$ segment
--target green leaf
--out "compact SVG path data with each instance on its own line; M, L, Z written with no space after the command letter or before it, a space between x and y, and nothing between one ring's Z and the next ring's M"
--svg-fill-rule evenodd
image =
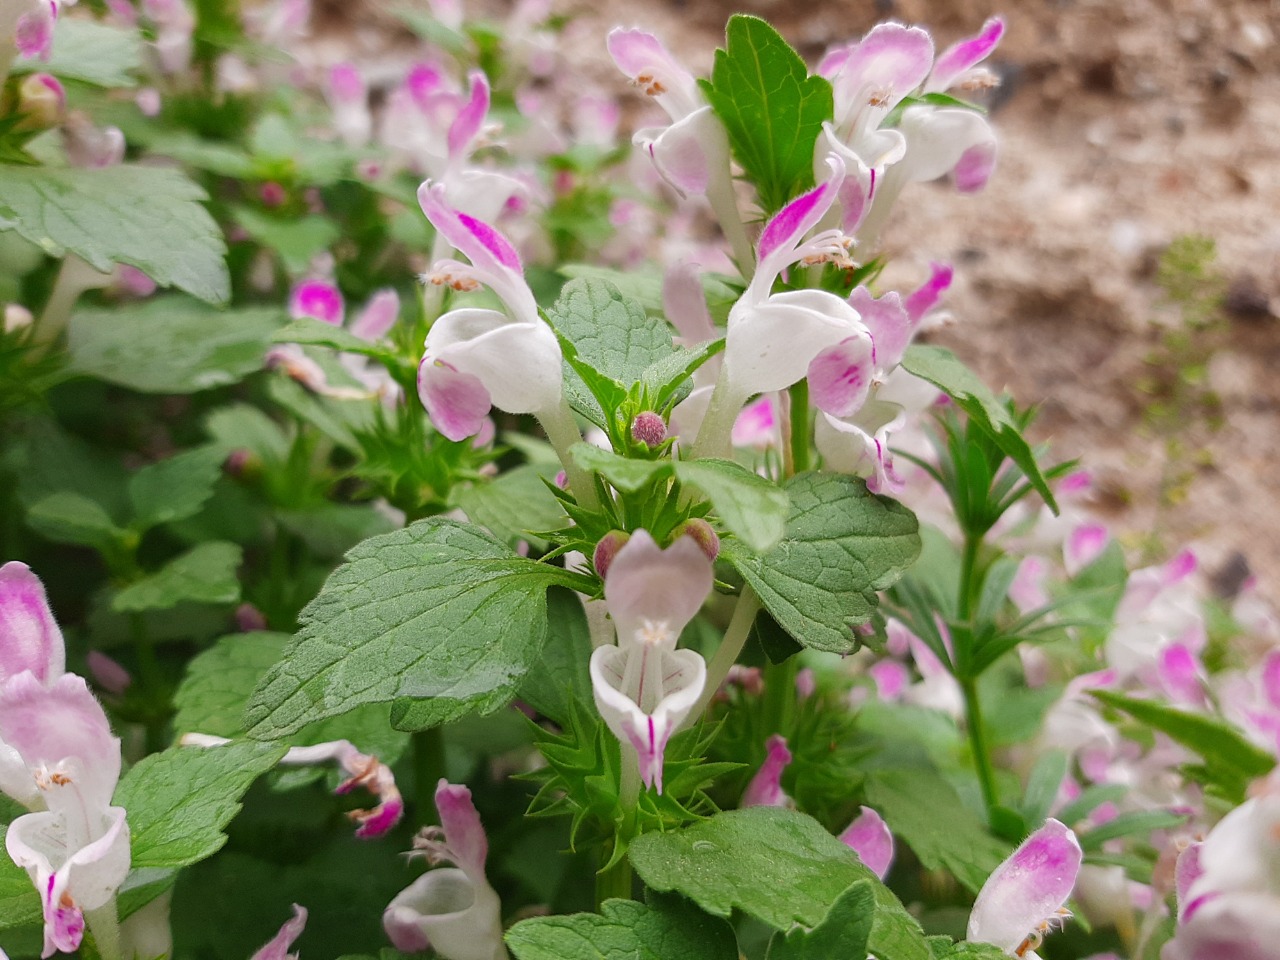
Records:
M390 532L400 527L370 503L357 504L327 502L323 501L298 510L276 510L276 517L283 527L296 535L319 557L338 560L350 549L365 539Z
M46 72L65 80L75 80L107 88L133 87L138 83L132 74L141 68L142 39L135 30L122 29L82 18L59 17L56 22L51 51L47 60L20 58L13 66L13 74Z
M14 230L54 255L74 253L105 274L116 262L135 266L163 286L176 286L203 300L220 304L230 298L230 277L224 260L226 249L220 228L199 201L207 200L204 190L176 169L123 164L101 168L7 167L0 181L0 226Z
M782 541L765 554L749 553L730 543L721 552L756 592L765 608L794 639L807 647L845 654L858 646L852 628L869 620L877 604L876 592L894 583L916 558L921 548L915 516L897 502L868 493L864 481L838 474L804 473L790 479L783 488L791 499L791 512Z
M207 858L220 849L227 839L222 830L240 809L239 800L258 776L273 767L285 753L285 747L244 741L213 748L177 747L144 758L129 770L118 786L113 803L126 807L131 834L132 867L183 867Z
M245 728L253 737L270 738L292 733L311 721L343 713L361 704L398 701L392 720L404 730L406 722L427 726L448 722L471 713L490 713L509 702L540 652L546 633L546 588L562 578L563 570L520 558L505 545L476 527L433 517L357 545L300 615L301 631L255 691L245 714Z
M613 899L602 904L601 912L531 918L520 922L507 931L505 941L518 960L738 960L735 933L726 921L708 916L675 899L665 899L656 907L628 900Z
M564 287L555 303L547 312L547 318L556 332L572 343L579 358L600 374L628 388L642 378L647 368L675 352L669 327L662 321L649 317L639 304L623 296L612 283L596 279L570 280Z
M692 388L692 375L709 359L724 349L725 342L723 337L692 349L679 348L667 357L649 366L640 379L653 398L655 411L663 412L682 400Z
M868 948L882 960L928 960L929 952L918 923L849 848L807 815L777 807L755 807L725 812L678 831L642 834L629 848L634 870L648 886L660 892L676 892L688 897L710 914L727 918L737 908L777 930L788 931L795 922L814 929L828 916L832 905L854 882L868 881L874 892L876 909Z
M229 604L240 600L240 586L236 573L242 559L242 550L238 545L228 542L214 541L200 544L177 557L159 570L121 590L112 601L112 609L118 612L135 612L166 609L184 601L215 604Z
M1114 839L1131 836L1147 839L1156 831L1169 829L1185 823L1189 815L1165 810L1149 810L1147 811L1131 811L1119 814L1105 823L1079 834L1078 838L1082 850L1087 853L1099 851L1105 842Z
M1090 695L1108 706L1128 714L1140 722L1167 735L1176 742L1200 755L1205 761L1204 773L1208 781L1222 789L1224 795L1238 803L1243 801L1245 788L1250 780L1267 775L1275 766L1277 761L1270 753L1254 745L1232 726L1207 716L1185 712L1160 703L1135 699L1105 690L1090 690Z
M865 960L867 953L867 942L871 933L875 909L874 889L868 881L857 881L841 894L821 923L811 930L795 929L786 934L775 934L768 948L767 960L830 960L837 957L841 960Z
M786 492L738 463L720 459L702 459L694 461L676 461L674 467L676 476L682 483L695 487L709 500L715 513L728 531L737 536L753 551L764 552L774 547L783 537L791 503Z
M580 468L597 473L618 490L625 493L636 493L657 479L670 473L672 468L672 462L663 460L656 461L629 459L587 443L574 443L569 453Z
M297 275L305 273L316 255L326 251L341 238L341 234L336 224L328 218L315 214L284 219L267 215L250 207L238 207L234 212L235 219L254 240L278 254L287 272Z
M89 546L104 552L110 550L126 536L126 531L120 529L101 505L77 493L62 491L42 498L31 506L26 516L27 524L39 534L55 542Z
M717 50L710 82L702 81L702 90L725 126L734 156L756 186L765 216L771 215L812 184L815 145L824 122L833 119L833 94L831 85L824 77L810 76L803 60L771 25L756 17L737 14L728 20L725 49Z
M79 310L72 317L68 332L71 370L144 393L187 393L233 384L263 367L263 357L270 345L272 333L285 318L277 308L247 308L221 312L186 298L160 297L137 306Z
M949 350L939 346L915 344L909 347L901 365L911 373L933 384L948 394L975 424L991 437L992 441L1014 462L1056 514L1058 510L1055 498L1039 468L1034 453L1006 408L985 384Z
M293 343L328 347L345 352L382 358L391 355L386 347L360 338L343 328L334 326L309 317L303 317L292 321L275 332L271 339L277 343Z
M40 898L30 878L24 869L18 866L6 855L0 855L0 930L5 930L22 925L40 921L42 917L42 910Z
M519 689L519 697L564 728L568 728L573 702L588 703L593 698L588 666L593 647L581 600L574 592L560 588L552 588L548 593L548 637L543 651L525 677Z
M215 485L220 476L224 453L216 447L210 446L185 452L142 468L129 479L128 492L135 513L134 526L140 530L194 516L213 494Z
M463 489L457 497L457 504L471 520L511 545L520 540L525 540L538 549L545 549L545 542L532 533L557 529L566 523L564 510L543 481L543 477L553 475L553 471L526 464L504 473L490 482L477 482Z
M991 836L976 815L965 806L953 788L937 774L923 769L886 769L870 771L864 786L868 803L881 813L891 830L909 845L926 869L947 869L971 892L976 894L992 871L1011 853L1011 848ZM938 811L948 812L941 818Z
M230 635L222 638L191 660L187 667L185 678L174 695L174 729L180 733L197 732L224 737L235 737L242 733L241 719L248 696L266 671L278 661L291 638L288 634L264 631Z

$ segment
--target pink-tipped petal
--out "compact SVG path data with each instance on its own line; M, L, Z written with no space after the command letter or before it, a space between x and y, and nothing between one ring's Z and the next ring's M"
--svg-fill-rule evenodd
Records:
M870 83L886 102L880 105L885 108L890 108L922 83L928 75L933 62L933 40L925 30L896 23L881 23L872 28L851 54L845 68L848 73L856 74L861 83ZM883 96L883 91L889 91L889 96Z
M308 914L306 908L293 904L294 915L282 925L278 933L252 956L251 960L297 960L297 955L288 953L289 949L302 933L306 925Z
M13 40L19 54L26 58L48 59L51 49L57 10L56 0L36 0L35 9L22 14L17 20Z
M973 193L982 190L986 185L995 169L997 156L997 149L994 141L977 144L964 151L958 160L953 171L954 182L958 191L962 193Z
M1090 523L1078 526L1071 531L1064 546L1064 564L1069 575L1073 577L1095 560L1105 549L1110 539L1109 530L1102 524Z
M1073 832L1057 820L1051 819L1032 834L991 874L978 895L969 919L968 936L969 941L990 943L1011 954L1056 917L1072 892L1082 861L1082 850Z
M1009 590L1009 597L1022 613L1028 613L1049 603L1051 599L1044 585L1048 571L1047 565L1041 557L1032 555L1024 558L1021 562Z
M418 199L426 217L454 248L460 251L477 267L483 270L506 271L518 274L523 270L518 253L508 240L492 226L455 209L446 201L444 184L427 181L418 190Z
M473 802L470 790L464 785L449 784L443 777L439 782L435 795L435 801L452 860L469 875L483 877L485 862L488 850L487 836Z
M1203 869L1200 863L1201 842L1193 842L1178 854L1175 869L1175 888L1178 922L1186 921L1192 905L1190 894L1191 886L1203 875Z
M882 371L888 371L899 363L915 331L915 324L897 292L891 292L878 299L874 298L865 287L859 286L849 295L849 303L859 314L870 334L874 347L875 366Z
M926 86L926 92L942 91L947 89L968 70L988 57L1002 38L1005 29L1003 21L998 17L992 17L985 22L978 34L960 41L949 47L937 58Z
M1263 694L1268 704L1275 710L1280 710L1280 650L1274 650L1265 657L1261 671Z
M883 659L870 666L867 672L876 685L876 691L878 699L888 702L893 702L901 699L906 688L909 678L909 672L903 664L893 659Z
M664 644L672 648L685 626L696 615L711 590L714 578L712 563L695 540L682 536L664 550L660 549L647 530L637 530L612 559L605 585L605 602L616 625L620 644L635 642L640 639L650 643L657 630L665 631Z
M384 289L375 293L352 325L351 332L362 339L372 342L383 338L394 325L399 316L400 302L398 293L393 289Z
M781 785L782 774L793 758L786 741L781 735L774 734L768 740L766 746L766 758L746 788L740 803L740 807L763 806L786 806L791 802Z
M839 839L856 852L860 860L882 880L886 875L894 857L894 843L892 835L887 825L877 812L870 807L862 806L861 812L840 835Z
M812 403L818 409L837 417L850 416L860 409L866 400L872 384L875 369L874 350L870 336L864 334L848 338L818 353L809 364L807 375Z
M731 433L731 443L735 447L765 450L779 443L779 424L773 396L765 394L745 406L741 411L735 421Z
M290 315L296 319L306 317L313 318L334 326L340 326L343 321L345 307L342 294L335 284L321 280L307 280L295 286L290 295L289 307Z
M479 378L459 371L444 361L426 356L421 363L417 379L419 396L435 428L449 440L458 441L468 438L479 432L492 406L489 393Z
M921 319L936 306L942 295L951 285L953 278L953 268L948 264L936 262L930 264L930 277L923 285L906 297L903 304L913 325L918 325Z
M49 606L43 584L27 565L17 561L10 561L0 568L0 682L24 671L31 671L39 682L48 683L64 673L65 667L65 648L62 634Z
M837 198L845 173L843 161L833 155L830 165L828 178L817 186L789 203L770 219L761 234L757 245L758 259L762 265L768 260L772 260L780 252L794 248L808 231L812 229L823 217Z
M1166 647L1160 652L1157 669L1160 682L1168 696L1175 702L1197 706L1203 704L1205 695L1201 679L1204 672L1202 666L1192 651L1182 644L1175 643Z
M490 107L490 88L487 78L483 72L476 70L469 74L470 94L466 103L459 111L448 132L447 140L449 156L454 159L464 157L469 151L474 141L481 131ZM519 270L518 261L515 269Z

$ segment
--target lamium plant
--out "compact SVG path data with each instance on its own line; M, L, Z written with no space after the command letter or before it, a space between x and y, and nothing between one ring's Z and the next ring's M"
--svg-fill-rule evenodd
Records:
M982 105L1005 24L996 17L940 52L925 26L889 22L834 42L811 66L763 19L734 15L708 77L696 77L655 33L628 24L606 32L529 0L495 23L438 0L340 44L308 0L226 5L198 0L0 0L0 828L0 958L334 958L770 960L1275 958L1280 624L1251 581L1231 603L1208 599L1193 552L1130 573L1121 545L1094 514L1088 463L1060 462L1035 437L1034 412L992 392L954 353L932 341L956 270L910 251L886 287L894 210L934 196L913 184L942 180L965 195L998 190L996 132ZM591 43L621 72L607 87L573 70ZM623 116L640 118L631 143L618 139Z

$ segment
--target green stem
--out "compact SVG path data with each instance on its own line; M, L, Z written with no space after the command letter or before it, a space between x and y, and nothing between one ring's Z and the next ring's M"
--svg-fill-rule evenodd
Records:
M975 591L978 585L977 574L978 557L982 542L981 536L970 533L965 536L960 574L960 582L958 602L959 619L966 622L971 617L975 606Z
M965 703L967 733L988 816L989 823L998 802L994 770L986 739L980 702L976 682L973 678L959 680Z
M140 613L131 613L129 617L130 630L137 659L140 684L146 695L147 709L145 725L145 749L148 754L162 751L167 745L167 724L172 708L167 685L152 641L148 635L144 616Z
M411 737L413 749L413 766L415 777L415 789L420 825L437 824L439 820L434 797L439 780L445 776L445 753L443 733L439 726L413 733Z
M94 910L85 911L85 921L91 933L101 960L124 960L121 942L121 933L117 913L116 899L112 898L103 906Z
M789 389L790 399L790 444L792 468L788 476L810 470L811 460L810 455L811 449L809 411L809 392L807 380L800 380Z
M597 912L605 901L611 899L632 899L633 876L632 867L628 856L624 854L616 863L596 874L596 906ZM605 846L605 855L611 855L616 839Z
M782 733L789 727L794 710L796 699L796 677L798 670L798 658L793 656L781 663L768 665L765 672L762 703L763 733Z
M722 364L720 372L690 455L690 459L713 457L729 458L732 454L732 428L747 398L733 388L726 366Z
M709 181L706 196L724 234L731 244L734 258L744 279L748 279L755 264L755 253L747 234L737 202L730 170L727 161L722 171L713 174ZM726 162L728 153L727 142L725 146Z
M749 585L744 585L723 638L707 668L707 677L704 689L689 717L696 718L702 714L725 679L731 667L737 662L760 607L759 599Z
M641 785L638 755L634 749L624 744L621 751L621 766L619 784L619 807L623 813L623 818L613 839L606 844L603 853L606 863L620 843L628 843L635 833L636 819L636 808ZM597 910L608 899L632 899L632 868L628 857L624 854L617 862L596 874L596 904Z
M36 339L41 343L50 344L61 334L79 297L87 290L106 285L110 278L96 270L83 260L73 254L67 254L62 261L52 290L35 328Z
M593 511L599 508L594 479L590 473L581 469L569 452L571 447L583 439L566 400L562 397L558 409L537 415L541 425L565 470L569 485L580 506Z

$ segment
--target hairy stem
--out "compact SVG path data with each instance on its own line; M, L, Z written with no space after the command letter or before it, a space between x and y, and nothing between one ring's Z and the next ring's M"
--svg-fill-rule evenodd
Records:
M589 510L596 510L600 507L592 475L578 466L569 452L571 447L582 440L581 436L567 401L562 397L558 408L538 415L539 421L566 472L570 489L581 506Z
M723 638L707 668L706 686L689 717L696 718L702 714L740 655L760 606L759 599L749 585L744 585Z
M789 388L790 409L789 413L790 435L790 456L792 469L788 472L788 476L803 472L810 469L811 463L809 409L809 390L807 380L800 380Z
M116 901L114 897L104 905L94 910L85 911L85 921L91 933L101 960L124 960Z
M986 738L980 702L975 679L967 678L960 681L965 704L967 733L988 816L989 823L998 801L994 770Z
M41 343L51 344L65 328L76 302L85 291L106 285L109 280L108 276L99 272L74 254L66 254L60 266L55 283L35 328L36 339Z
M726 365L722 364L713 392L690 455L690 459L713 457L729 458L732 454L732 429L746 399L732 384Z

